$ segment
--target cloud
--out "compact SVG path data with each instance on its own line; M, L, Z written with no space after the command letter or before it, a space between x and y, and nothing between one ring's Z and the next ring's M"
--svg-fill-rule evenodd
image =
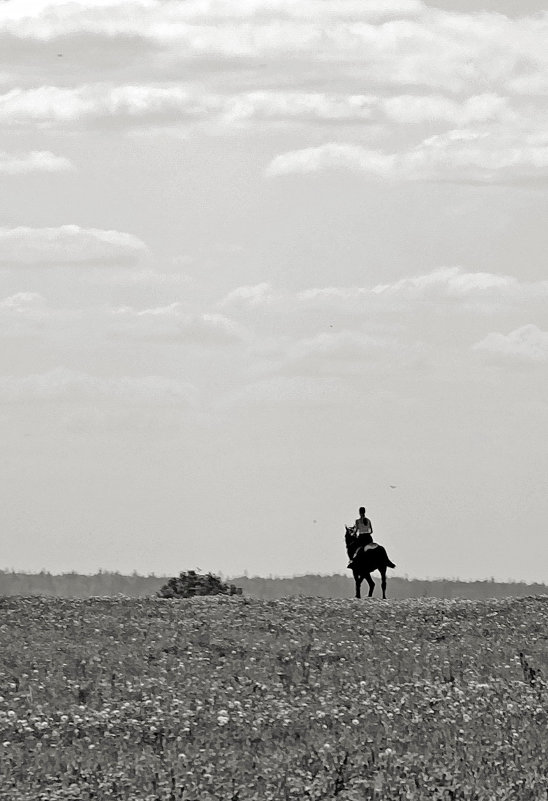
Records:
M259 307L274 302L279 296L273 290L271 285L267 282L263 282L255 285L247 285L239 287L233 290L223 299L219 302L219 307L235 306L246 307Z
M133 0L87 3L44 2L27 4L22 1L0 3L0 24L5 37L25 45L51 43L52 50L61 44L70 55L72 71L85 63L92 48L100 69L120 70L120 60L112 57L113 41L124 53L124 43L139 41L144 63L139 65L132 54L132 68L156 79L167 70L179 75L183 64L196 75L226 74L227 63L235 70L253 70L267 59L270 75L279 80L291 72L293 86L304 86L313 66L315 77L323 82L346 70L355 84L407 87L415 85L457 94L478 92L478 88L511 87L517 92L538 91L547 63L545 43L548 25L546 14L512 19L502 14L482 12L471 14L435 9L417 0L327 0L292 3L287 0L188 0L184 2L162 2L158 0ZM36 65L35 86L43 77L44 64L42 59ZM32 69L27 57L25 75Z
M411 323L416 330L418 321L450 314L455 325L462 315L472 315L477 322L484 316L523 313L524 309L534 314L543 313L548 299L548 280L526 282L513 276L481 271L471 271L455 266L438 268L428 272L368 286L317 286L295 292L273 286L266 282L238 287L227 294L218 304L219 309L230 310L230 314L251 326L256 340L251 346L259 357L276 361L286 352L292 337L314 336L318 333L330 335L317 341L311 340L310 346L327 351L340 347L369 348L373 340L387 345L393 336L402 333ZM359 340L347 340L344 331L367 325L367 336L358 332ZM292 355L302 357L308 345L301 344L302 353Z
M202 117L220 105L215 96L210 97L188 90L182 85L136 85L114 86L99 83L73 87L42 86L28 89L14 88L0 96L0 119L4 124L19 125L27 123L40 124L68 123L103 120L121 120L127 123L154 122L169 120L180 122L189 119Z
M463 100L458 100L442 95L419 95L409 94L386 98L380 102L384 113L393 121L404 124L438 121L450 122L455 125L465 126L475 122L484 122L495 119L505 119L513 115L509 108L509 99L493 93L487 93L479 95L474 95Z
M74 166L68 159L54 154L48 151L33 151L23 154L8 153L4 151L0 151L0 174L6 174L11 175L35 172L60 172L73 170Z
M443 267L421 275L403 278L392 283L375 285L370 291L377 296L398 297L403 297L407 299L427 299L438 300L443 298L456 300L485 296L498 297L515 295L521 285L515 277L483 272L466 272L458 267ZM548 292L548 281L545 286Z
M327 376L274 376L247 384L243 389L230 393L219 401L218 406L228 408L243 406L257 406L262 408L281 405L302 407L307 409L311 407L336 405L340 407L341 403L353 402L354 396L350 388L339 377Z
M0 403L65 401L70 402L113 402L131 405L146 404L186 405L195 403L195 388L190 384L174 379L161 376L139 376L100 377L62 368L57 368L48 372L23 376L5 375L0 377Z
M284 373L303 375L338 375L362 373L366 365L379 361L385 361L388 355L392 363L399 358L403 350L402 345L394 340L381 339L359 331L344 330L336 333L320 333L312 337L303 339L289 346L285 354L279 369Z
M118 337L139 338L152 341L178 342L203 346L228 345L245 340L248 333L244 327L222 314L210 313L187 313L178 301L163 307L153 307L140 310L129 307L123 307L113 310L110 317L109 328L111 335Z
M317 92L285 91L255 91L231 96L224 99L222 121L226 123L244 123L252 121L277 121L311 123L335 123L362 122L371 120L377 101L375 97L357 94L329 94Z
M146 255L147 249L144 243L134 235L113 230L103 230L92 228L82 228L76 225L65 225L55 228L32 228L23 226L15 228L0 228L0 265L52 265L75 264L116 265L137 263Z
M283 153L275 157L266 168L267 177L276 177L296 173L315 173L331 169L344 169L363 174L369 177L383 180L470 183L499 183L548 180L548 142L526 135L519 141L487 131L455 130L446 133L433 136L426 139L413 149L400 153L389 154L352 144L332 142L316 147Z
M15 293L0 301L0 336L11 339L18 338L39 337L42 347L46 344L47 338L57 338L58 343L63 341L69 331L71 346L77 339L77 333L82 333L84 341L90 341L90 332L96 334L101 315L87 314L82 310L50 307L45 297L37 292L25 291Z
M357 94L309 92L295 90L271 91L261 90L233 93L214 93L180 83L117 85L97 83L72 87L42 86L35 88L14 88L0 95L0 120L6 125L65 126L69 124L116 124L128 127L145 125L152 126L206 121L230 126L264 122L336 123L369 121L378 102L375 97Z
M470 272L458 267L442 267L428 273L402 278L393 282L366 287L322 287L305 290L299 293L298 300L305 306L319 308L335 308L347 313L358 311L362 309L401 310L413 304L451 304L471 310L484 312L526 304L537 301L544 303L548 295L548 281L530 282L519 281L516 277L485 272Z
M0 309L7 310L15 314L20 314L37 309L42 309L45 304L45 300L41 294L34 292L19 292L0 301Z
M266 176L275 177L296 173L313 173L329 169L335 169L340 168L365 172L372 169L377 162L376 171L380 172L388 170L395 157L384 155L373 150L369 150L357 145L332 142L320 146L287 152L277 156L271 161L266 170Z
M527 324L506 334L495 332L490 333L482 340L473 346L474 350L482 351L505 361L512 360L535 363L548 361L548 332L542 330L533 324Z
M326 0L320 3L310 0L295 4L288 0L200 0L186 0L182 2L163 2L156 0L97 0L93 5L77 2L68 4L55 0L19 0L17 4L5 3L0 8L0 18L5 30L16 36L46 39L69 35L78 31L113 36L130 33L169 42L189 38L192 33L191 26L201 33L209 28L227 28L226 34L240 23L244 23L267 27L278 22L309 23L314 20L324 23L361 20L380 21L396 17L413 17L425 9L420 0Z

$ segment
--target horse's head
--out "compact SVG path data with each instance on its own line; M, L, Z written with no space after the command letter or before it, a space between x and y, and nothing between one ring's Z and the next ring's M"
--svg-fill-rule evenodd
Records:
M355 539L355 535L354 528L345 525L345 540L348 545L351 542Z
M345 540L347 552L351 559L357 547L357 540L354 528L345 525Z

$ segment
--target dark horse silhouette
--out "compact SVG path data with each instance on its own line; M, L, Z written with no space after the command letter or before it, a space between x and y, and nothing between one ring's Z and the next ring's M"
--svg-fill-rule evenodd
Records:
M380 571L381 577L382 598L386 599L386 567L395 568L396 566L389 558L384 547L380 545L376 545L376 547L367 549L359 555L356 564L352 567L355 583L356 592L355 597L361 599L361 584L365 578L369 586L368 598L372 596L374 591L375 583L371 577L371 573L376 570ZM346 530L345 539L347 552L350 559L353 559L355 553L360 544L359 539L352 528L345 526Z

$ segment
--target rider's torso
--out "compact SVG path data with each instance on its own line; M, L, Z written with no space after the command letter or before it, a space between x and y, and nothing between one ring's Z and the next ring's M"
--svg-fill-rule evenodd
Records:
M356 521L356 530L358 535L365 534L372 534L372 526L370 521L367 517L363 519L359 518Z

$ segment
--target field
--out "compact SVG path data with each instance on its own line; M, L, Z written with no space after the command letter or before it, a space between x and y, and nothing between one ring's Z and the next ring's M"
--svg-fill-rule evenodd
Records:
M95 799L227 801L409 799L546 801L548 797L548 597L498 601L364 601L294 598L277 602L220 597L181 601L109 599L79 600L0 598L0 797L12 801L39 801Z

